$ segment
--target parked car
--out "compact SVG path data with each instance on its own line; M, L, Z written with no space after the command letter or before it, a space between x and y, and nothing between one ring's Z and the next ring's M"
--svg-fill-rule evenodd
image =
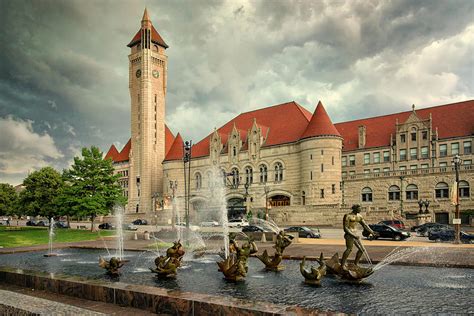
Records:
M303 226L295 226L284 229L285 232L298 232L298 236L301 238L321 238L321 234L319 230L320 229L315 228L311 229L307 227Z
M29 220L26 222L26 226L37 226L37 222L34 220Z
M137 231L138 229L138 227L132 223L128 224L124 224L122 225L122 229L134 231Z
M431 232L429 236L428 237L429 240L440 241L453 241L455 238L455 230L438 230L440 231ZM466 243L474 243L474 234L469 234L465 232L461 231L460 234L460 238L461 242Z
M190 224L189 227L191 231L197 231L201 228L199 226L193 225ZM181 223L177 223L176 226L180 227L184 227L184 228L186 227L186 223L184 222L179 222Z
M429 225L422 227L417 230L417 234L424 237L429 236L430 233L432 232L446 230L452 230L452 227L448 225L444 224L437 223L433 223L433 225Z
M98 227L100 229L113 229L116 227L111 224L112 223L104 222L106 223L99 224Z
M219 226L219 222L215 221L203 221L205 222L201 222L200 225L202 227L215 227Z
M242 232L264 232L267 231L263 228L259 226L253 225L250 225L242 227Z
M387 225L400 229L404 230L405 228L404 222L400 220L385 220L381 221L377 224L383 224Z
M143 219L137 219L133 221L132 224L137 225L148 225L148 224L147 220Z
M54 223L55 228L70 228L70 227L66 221L58 221Z
M228 222L228 227L237 227L239 228L245 226L249 226L249 222L245 219L230 219Z
M428 227L438 224L433 222L432 222L428 222L420 225L412 226L410 230L415 232L419 230L420 229L425 229L423 228Z
M50 223L49 224L49 220L41 220L37 222L36 226L49 227Z
M368 226L376 233L376 235L372 237L367 230L364 230L362 234L365 237L371 239L385 238L389 238L397 241L404 240L407 238L411 236L409 232L401 230L392 226L391 226L384 224L372 224Z

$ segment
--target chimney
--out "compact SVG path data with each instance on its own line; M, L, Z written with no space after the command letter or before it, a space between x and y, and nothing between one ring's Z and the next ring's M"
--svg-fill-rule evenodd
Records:
M366 126L364 125L362 125L358 127L358 148L364 148L366 144Z

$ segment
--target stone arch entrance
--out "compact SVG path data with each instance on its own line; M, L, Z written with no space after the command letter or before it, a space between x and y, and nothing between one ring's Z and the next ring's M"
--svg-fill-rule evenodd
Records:
M228 217L229 219L234 218L241 218L245 217L246 213L245 201L243 198L235 197L236 198L232 198L228 199L227 203Z
M285 206L289 206L290 204L290 197L285 195L279 194L280 195L275 195L270 197L269 199L269 203L272 207Z

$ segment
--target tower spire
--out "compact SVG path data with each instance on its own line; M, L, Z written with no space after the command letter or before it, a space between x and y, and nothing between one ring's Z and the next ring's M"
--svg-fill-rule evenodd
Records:
M145 6L144 14L143 15L142 22L147 21L151 21L148 14L147 9Z

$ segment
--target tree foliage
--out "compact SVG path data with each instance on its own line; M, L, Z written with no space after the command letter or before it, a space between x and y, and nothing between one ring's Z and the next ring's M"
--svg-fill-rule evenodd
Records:
M19 200L20 212L29 215L35 216L40 215L48 218L53 217L58 215L58 211L57 198L64 184L61 174L51 167L45 167L30 174L23 182L25 189L20 193Z
M13 186L9 184L5 183L0 183L0 215L12 215L16 213L15 211L17 206L16 203L17 205L18 196Z
M85 216L89 217L93 220L97 215L107 215L110 211L114 204L125 204L125 199L122 194L122 190L118 183L119 174L114 175L114 169L111 160L103 160L101 151L96 147L82 148L82 157L74 157L74 163L70 170L66 170L63 175L65 182L64 188L59 200L61 207L62 214L67 215Z

